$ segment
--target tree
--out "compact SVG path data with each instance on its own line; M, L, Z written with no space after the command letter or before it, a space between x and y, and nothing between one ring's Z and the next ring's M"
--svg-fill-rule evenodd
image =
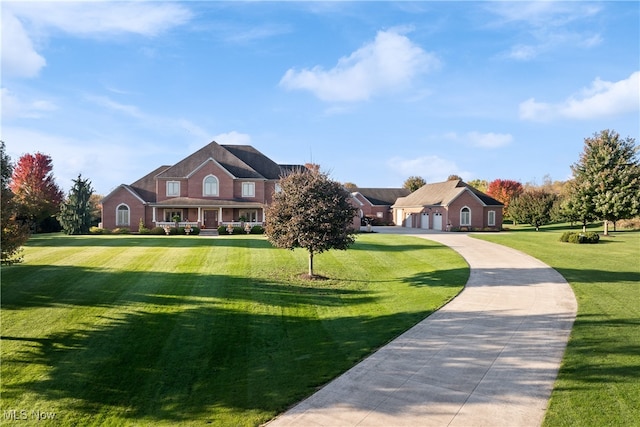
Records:
M354 235L355 231L352 227L356 209L350 202L351 196L340 183L331 180L322 172L302 169L294 171L280 179L281 191L274 194L273 203L266 209L265 233L268 239L274 246L287 249L304 248L309 252L308 277L313 278L313 256L330 249L346 250L355 240Z
M580 222L585 233L587 224L597 219L595 209L591 199L591 194L585 182L579 182L575 179L567 182L566 186L568 193L563 199L561 203L560 210L561 216L572 223L576 222Z
M534 189L523 193L511 201L511 215L516 221L529 224L535 227L536 231L539 231L539 227L549 222L551 218L551 214L557 195L541 190Z
M407 189L411 192L413 192L425 185L426 185L426 181L421 177L419 176L411 176L405 180L403 184L403 188Z
M92 219L92 212L91 197L93 190L91 183L88 179L82 179L79 174L77 179L73 180L74 184L69 193L68 197L60 205L60 211L57 217L66 234L74 235L79 234L88 234Z
M592 204L596 216L604 222L604 234L608 235L608 221L616 222L621 219L627 219L637 215L640 210L640 163L637 158L639 147L635 145L635 139L628 137L624 140L613 130L604 130L599 133L594 133L593 137L584 139L585 145L578 162L571 166L575 182L575 189L576 197L582 197Z
M462 179L459 175L453 174L448 176L447 181L462 180Z
M44 220L51 217L56 213L64 195L62 191L55 182L52 172L53 167L51 157L38 152L34 155L26 154L20 158L13 172L10 187L21 209L18 216L29 222L31 227L35 227Z
M345 182L343 185L346 190L353 192L353 191L357 191L357 187L358 188L356 184L351 182Z
M499 201L504 205L504 216L508 216L515 220L511 214L510 216L509 208L511 201L523 193L523 188L522 184L516 181L510 180L495 179L488 185L486 193L490 196Z
M91 223L92 226L98 226L102 219L102 204L101 202L104 197L102 195L93 193L90 198L90 204L92 209L91 214L92 218Z
M489 184L488 181L481 179L476 179L466 182L470 185L476 189L482 192L486 193Z
M5 153L5 143L0 140L0 172L1 176L0 191L0 225L1 229L0 246L0 262L3 264L13 264L21 261L19 254L21 247L29 238L29 231L28 227L20 223L16 219L18 208L15 198L9 186L13 168L10 157Z

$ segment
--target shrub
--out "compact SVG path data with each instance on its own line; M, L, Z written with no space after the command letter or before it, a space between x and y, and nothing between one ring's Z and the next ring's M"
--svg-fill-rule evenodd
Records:
M264 229L263 227L259 225L256 225L251 228L250 234L264 234Z
M217 229L219 235L223 235L228 234L226 227L227 226L220 225Z
M113 234L128 234L130 233L130 229L126 227L116 227L118 228L114 228L112 231Z
M111 232L110 230L94 226L91 226L89 230L89 234L95 235L110 234Z
M594 232L588 232L584 233L580 232L564 232L560 238L561 243L562 242L574 243L579 244L594 244L599 242L599 234Z
M166 234L165 231L162 227L157 226L157 227L152 228L149 233L149 234L154 235L164 235Z

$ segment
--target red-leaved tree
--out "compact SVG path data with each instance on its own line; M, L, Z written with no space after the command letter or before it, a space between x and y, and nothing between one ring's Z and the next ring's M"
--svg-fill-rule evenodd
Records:
M513 180L507 180L497 179L489 183L486 193L490 196L504 204L504 215L505 217L509 216L508 212L508 208L511 201L523 193L524 189L522 184Z
M14 169L10 186L16 201L20 207L19 218L29 222L31 226L36 226L46 219L55 215L64 196L63 192L56 183L52 171L53 167L51 156L38 152L34 154L26 154L20 157Z

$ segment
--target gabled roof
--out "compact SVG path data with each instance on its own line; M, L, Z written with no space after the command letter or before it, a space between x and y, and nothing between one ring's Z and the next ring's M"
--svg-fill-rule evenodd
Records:
M250 145L221 145L226 149L263 177L267 179L279 179L282 173L280 166Z
M467 191L474 195L484 206L504 206L500 202L483 193L460 180L451 180L443 182L431 184L427 184L405 197L399 198L393 206L397 208L402 207L433 206L447 206L463 193Z
M239 178L262 179L266 178L238 157L225 147L218 144L214 141L185 158L158 175L157 178L185 178L198 168L211 159L213 159L234 177Z
M130 185L122 184L117 187L102 199L106 200L120 188L124 188L143 202L151 203L156 201L156 184L155 180L156 176L171 167L167 165L163 165L139 179Z
M398 198L407 196L410 194L410 190L403 188L358 188L353 191L353 194L359 193L366 199L368 200L371 205L391 205L395 203Z

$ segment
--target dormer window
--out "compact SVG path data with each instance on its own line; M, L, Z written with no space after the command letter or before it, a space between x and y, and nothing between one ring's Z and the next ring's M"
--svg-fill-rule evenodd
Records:
M166 188L166 193L167 197L179 197L180 195L180 181L167 181Z
M242 197L255 197L255 183L253 182L243 182L242 185Z

